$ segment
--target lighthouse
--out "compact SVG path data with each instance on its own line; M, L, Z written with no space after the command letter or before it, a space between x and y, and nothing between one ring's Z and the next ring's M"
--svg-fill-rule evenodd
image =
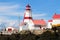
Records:
M28 23L31 19L32 21L32 17L31 6L28 4L26 7L24 15L24 22Z
M25 30L31 30L29 31L34 30L40 30L42 27L44 29L46 26L46 21L42 19L36 20L32 18L32 13L31 6L28 4L26 7L24 14L23 22L21 22L20 27L20 31Z
M33 24L34 26L32 19L33 21L32 15L31 6L28 4L26 7L24 14L24 19L23 20L25 27L26 25L28 30L34 29Z

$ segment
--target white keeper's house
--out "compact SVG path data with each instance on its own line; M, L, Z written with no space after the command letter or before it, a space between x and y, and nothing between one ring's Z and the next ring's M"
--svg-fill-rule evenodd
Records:
M55 13L52 18L52 20L48 20L48 28L56 27L60 27L60 14Z

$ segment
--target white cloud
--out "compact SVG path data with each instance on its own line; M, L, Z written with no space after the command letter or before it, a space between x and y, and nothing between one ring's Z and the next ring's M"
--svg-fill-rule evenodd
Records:
M5 16L23 16L23 13L21 12L4 12L6 13L1 13L0 15Z
M19 22L18 21L16 18L16 20L14 19L9 19L9 17L7 16L23 16L24 13L20 11L17 11L17 9L22 8L22 6L18 4L6 3L0 3L0 23L4 22L9 23L6 25L10 26L14 26L13 25ZM13 17L11 17L11 18L12 18ZM16 26L17 26L17 25L16 24Z
M16 9L22 8L22 6L18 4L6 3L0 3L0 16L23 16L23 12L22 12Z
M33 17L39 17L46 16L48 14L42 13L40 14L33 14Z
M8 23L5 25L9 26L12 26L16 23L18 23L17 20L10 20L4 17L1 17L0 21L0 25L2 23Z
M22 8L22 6L18 4L12 4L12 5L9 3L7 3L3 4L5 3L0 3L0 15L18 15L22 12L16 11L21 8Z
M21 5L15 4L13 5L0 5L0 12L6 12L18 9L20 6Z
M45 19L45 15L46 16L48 15L45 13L41 13L39 14L34 14L32 15L34 19Z
M8 3L8 5L13 3L11 2L0 2L0 6L2 4L3 5L7 5Z

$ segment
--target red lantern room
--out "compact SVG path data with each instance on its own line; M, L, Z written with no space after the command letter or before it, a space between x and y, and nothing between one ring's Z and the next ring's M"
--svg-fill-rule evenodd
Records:
M29 4L26 6L26 10L30 10L31 6Z

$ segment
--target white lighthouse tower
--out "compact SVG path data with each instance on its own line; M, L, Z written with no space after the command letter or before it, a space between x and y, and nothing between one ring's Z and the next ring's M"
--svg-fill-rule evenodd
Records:
M24 15L24 22L26 22L26 23L30 21L28 20L32 20L32 15L31 10L31 6L28 4L26 7Z
M23 21L26 26L27 24L27 27L29 30L34 29L33 24L34 26L32 19L33 21L32 17L31 6L28 4L26 7L24 15L24 20Z

